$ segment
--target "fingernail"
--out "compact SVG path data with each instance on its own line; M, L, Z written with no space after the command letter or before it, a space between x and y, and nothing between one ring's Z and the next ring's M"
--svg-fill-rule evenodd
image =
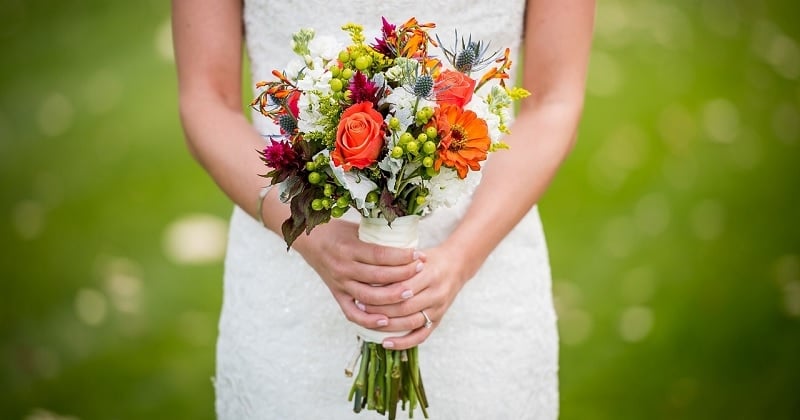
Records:
M377 325L381 327L387 326L388 324L388 320L384 319L381 319L377 321Z
M416 265L416 272L418 273L422 271L424 267L424 263L420 262Z
M364 304L358 301L356 301L356 306L362 311L366 311L366 308Z
M394 347L394 343L390 341L384 341L383 343L383 347L386 348L392 348Z
M418 251L415 250L413 253L413 258L414 260L418 260L422 254Z
M401 297L404 299L408 299L412 297L413 297L413 291L409 290L404 290L406 291L402 292Z

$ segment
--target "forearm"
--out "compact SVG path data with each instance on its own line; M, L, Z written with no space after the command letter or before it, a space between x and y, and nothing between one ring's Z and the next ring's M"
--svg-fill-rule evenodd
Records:
M573 146L581 108L580 100L569 102L534 105L520 114L505 141L510 145L510 149L494 153L484 168L482 181L475 192L470 206L463 220L444 244L457 252L462 262L465 280L472 276L492 251L540 199L553 178L557 170Z

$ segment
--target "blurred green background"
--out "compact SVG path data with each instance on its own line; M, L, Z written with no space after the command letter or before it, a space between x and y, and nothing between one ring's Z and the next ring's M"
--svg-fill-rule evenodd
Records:
M551 248L555 296L560 318L562 419L800 419L800 82L800 5L796 1L700 0L600 0L584 120L577 146L542 203L541 210ZM176 110L176 87L171 48L168 1L156 0L137 2L6 0L0 6L0 244L0 361L0 419L212 419L214 345L221 294L221 261L230 204L186 152Z

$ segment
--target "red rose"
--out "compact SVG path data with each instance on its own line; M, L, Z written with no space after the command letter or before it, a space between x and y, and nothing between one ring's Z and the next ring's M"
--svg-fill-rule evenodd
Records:
M293 91L287 98L287 102L290 112L295 118L299 118L299 111L298 102L301 95L299 91Z
M351 106L345 110L338 125L335 148L331 153L331 158L336 166L342 166L345 171L349 171L353 167L362 169L377 161L384 144L383 116L374 109L371 102L361 102Z
M445 70L439 74L435 81L436 100L440 105L447 104L452 104L462 108L471 100L475 88L476 82L465 74L457 71L449 70Z

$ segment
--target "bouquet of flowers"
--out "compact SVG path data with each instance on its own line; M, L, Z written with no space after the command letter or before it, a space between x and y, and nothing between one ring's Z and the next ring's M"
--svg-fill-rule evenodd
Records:
M306 28L293 35L292 50L299 56L282 71L273 71L274 80L257 83L260 92L250 106L279 125L281 135L271 136L260 157L271 170L263 176L279 189L280 200L290 204L291 216L281 226L287 249L300 234L354 209L363 216L358 235L364 240L391 246L416 247L417 219L443 206L451 206L470 193L478 181L481 164L490 153L507 147L500 138L507 133L512 101L529 95L524 89L505 86L511 64L509 52L491 51L487 43L455 35L454 45L444 48L439 37L430 36L434 23L419 23L414 17L398 26L383 19L380 37L368 44L361 25L349 24L341 27L350 37L350 45L340 45L333 37L316 37L314 31ZM356 365L360 366L349 396L357 413L365 408L395 418L398 402L412 414L418 405L427 419L427 400L419 370L417 348L400 351L384 349L374 331L361 331L359 349L346 373L352 375ZM441 48L441 57L431 53L434 47ZM483 72L479 79L471 76L476 72Z

